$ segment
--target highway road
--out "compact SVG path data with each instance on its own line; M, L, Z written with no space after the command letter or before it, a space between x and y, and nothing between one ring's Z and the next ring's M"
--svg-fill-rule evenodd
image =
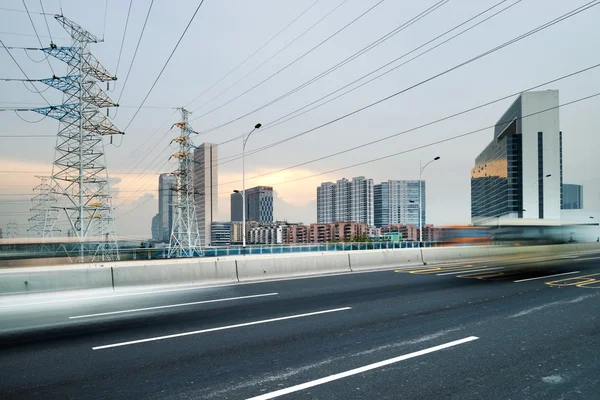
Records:
M157 288L125 293L86 293L0 297L0 399L11 399L462 399L600 399L600 319L600 252L546 260L543 256L526 260L508 259L446 264L212 287Z

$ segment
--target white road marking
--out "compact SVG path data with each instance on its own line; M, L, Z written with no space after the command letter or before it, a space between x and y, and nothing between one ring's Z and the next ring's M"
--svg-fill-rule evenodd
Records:
M308 382L254 397L247 399L248 400L267 400L306 389L351 376L399 362L455 346L479 339L478 337L474 336L469 337L426 349L404 355L368 365Z
M518 280L512 281L516 283L517 283L535 280L548 278L558 276L573 274L581 272L579 271L574 271L572 272L562 273L544 276L531 278L524 279Z
M466 273L477 272L489 271L501 269L504 269L504 267L495 267L493 268L489 268L475 269L458 271L443 273L436 274L436 276L453 275Z
M352 309L352 307L345 307L341 308L326 310L315 312L294 315L244 323L214 328L168 335L149 338L99 346L93 347L92 350L98 350L142 343L162 340L193 335L218 331L225 330L254 325L299 318L348 310Z
M573 260L577 262L582 261L586 261L600 259L600 257L590 257L588 258L580 258L575 260Z
M93 314L74 316L68 318L70 319L76 319L93 317L137 312L144 311L162 309L194 305L210 303L229 301L262 297L278 295L275 291L274 293L260 294L220 299L207 300L185 303L176 304L161 306L150 307L134 309L116 311Z

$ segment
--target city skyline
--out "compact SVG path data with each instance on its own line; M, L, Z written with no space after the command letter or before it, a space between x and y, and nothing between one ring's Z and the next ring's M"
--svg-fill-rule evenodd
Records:
M415 84L572 9L574 4L534 1L518 4L445 45L419 59L335 102L270 130L270 122L399 56L494 4L487 2L476 5L444 5L451 13L437 12L380 46L351 64L288 99L216 130L211 130L279 96L357 51L408 18L421 12L424 5L384 3L335 38L239 100L232 99L277 71L368 8L363 4L350 2L291 46L211 104L207 103L262 62L253 58L191 106L193 126L204 135L193 140L220 143L218 220L228 220L230 190L241 186L240 143L236 138L259 122L265 125L248 140L247 186L273 186L275 218L310 223L316 214L315 187L325 181L335 182L345 176L368 176L378 183L392 177L418 179L418 162L441 154L443 162L427 171L428 193L428 222L438 225L470 223L469 174L473 160L491 139L493 129L431 147L413 150L450 137L493 125L516 98L516 93L593 65L595 8L554 27L428 83L427 90L416 89L357 114L280 145L252 154L257 150L320 125ZM133 123L127 126L159 71L153 62L165 60L181 32L161 31L157 14L182 23L187 18L163 4L156 4L125 91L122 86L136 43L136 37L126 37L121 67L114 73L120 78L109 86L122 106L109 114L126 135L104 143L118 236L149 237L152 217L157 214L156 176L175 170L168 160L168 138L160 139L176 120L173 108L197 97L279 30L271 24L251 24L252 16L268 15L278 22L291 21L307 4L282 5L273 2L253 8L243 4L229 11L208 3L195 21L167 69ZM9 219L16 219L20 235L25 235L35 174L50 175L57 124L47 119L35 124L25 124L19 117L27 119L31 114L3 113L5 134L22 138L3 138L0 161L1 176L4 193L0 226L5 227ZM600 177L595 154L598 99L561 107L561 129L564 133L564 182L585 185L582 216L599 212ZM593 94L599 71L592 70L539 88L561 90L561 105ZM325 3L316 5L304 18L258 54L265 61L334 7ZM65 14L98 35L103 29L93 13L104 13L99 4L64 3ZM94 44L94 55L110 69L115 69L122 31L107 29L104 43ZM45 105L40 96L4 81L7 89L0 97L4 108ZM507 99L420 129L334 157L328 155L417 127L503 97ZM7 31L33 34L27 14L3 12L0 16ZM21 52L13 51L13 55L31 78L52 76L47 63L34 64ZM224 29L214 23L215 13L225 18L236 37L220 37L213 42L203 40L205 29ZM2 68L3 76L18 78L23 75L4 50ZM109 19L122 27L127 5L115 4L109 8ZM2 35L5 45L33 46L36 38ZM139 32L143 22L141 6L134 6L130 32ZM53 22L49 25L59 45L66 44L64 31ZM192 50L201 45L213 61L207 66ZM351 165L406 151L400 156L358 166ZM235 60L222 56L224 47L239 50ZM46 92L49 101L60 104L60 93ZM182 1L179 11L193 10L195 3ZM34 23L43 26L42 17L33 15ZM48 4L49 13L57 12L57 5ZM202 115L231 100L230 105ZM324 156L323 161L303 163ZM577 39L579 47L568 45ZM510 64L508 59L525 61ZM48 136L31 139L27 135ZM58 69L59 63L49 60Z

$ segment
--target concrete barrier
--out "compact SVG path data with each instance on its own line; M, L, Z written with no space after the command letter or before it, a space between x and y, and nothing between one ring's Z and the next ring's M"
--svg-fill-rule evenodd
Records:
M115 291L138 286L178 285L195 284L209 284L232 283L237 282L236 270L234 261L224 262L214 259L174 259L154 261L134 261L111 263L113 274Z
M417 247L413 249L372 250L349 252L350 264L351 269L355 271L393 267L417 265L422 265L421 252Z
M24 268L0 270L0 295L34 293L88 289L99 289L104 288L112 290L112 284L111 269L106 267L90 266L79 267L77 266L60 266L62 267L42 268Z
M322 274L346 272L350 271L347 252L329 253L310 253L286 255L269 256L271 255L236 257L238 276L240 282L247 281L282 278Z

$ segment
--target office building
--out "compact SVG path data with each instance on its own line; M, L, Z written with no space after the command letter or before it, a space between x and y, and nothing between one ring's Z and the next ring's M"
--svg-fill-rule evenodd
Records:
M242 193L238 191L238 192L231 193L230 198L230 218L232 222L241 222L243 219L243 197Z
M362 177L355 177L350 181L344 178L335 183L327 182L321 184L317 189L317 223L348 222L352 222L365 223L372 227L374 222L373 199L373 180Z
M245 192L247 212L246 217L247 220L256 221L261 224L273 223L273 188L266 186L258 186L250 189L246 189L246 194Z
M421 203L422 211L421 218L423 227L426 223L426 186L425 181L411 180L391 180L374 186L374 226L379 227L386 226L392 224L411 224L419 226L419 208ZM419 193L421 196L421 202L419 202Z
M473 223L479 223L490 219L515 218L536 218L561 219L562 153L562 135L559 124L559 94L557 90L523 92L502 116L495 126L493 140L476 159L471 175L471 213Z
M329 182L324 182L317 189L317 223L331 223L336 221L336 184Z
M217 216L218 212L218 160L217 145L210 143L204 143L194 150L194 182L196 217L199 229L200 245L211 245L211 225Z
M213 221L211 224L211 246L228 246L232 244L232 222L223 222Z
M170 174L159 174L158 199L159 203L158 206L158 222L159 226L158 239L156 240L168 243L171 235L173 224L175 222L176 214L177 191L175 190L177 186L177 176Z
M567 210L574 210L583 209L583 186L574 184L563 184L562 197L562 209Z
M153 241L161 241L160 234L160 216L161 215L157 214L152 218L151 228L152 236L151 236Z

